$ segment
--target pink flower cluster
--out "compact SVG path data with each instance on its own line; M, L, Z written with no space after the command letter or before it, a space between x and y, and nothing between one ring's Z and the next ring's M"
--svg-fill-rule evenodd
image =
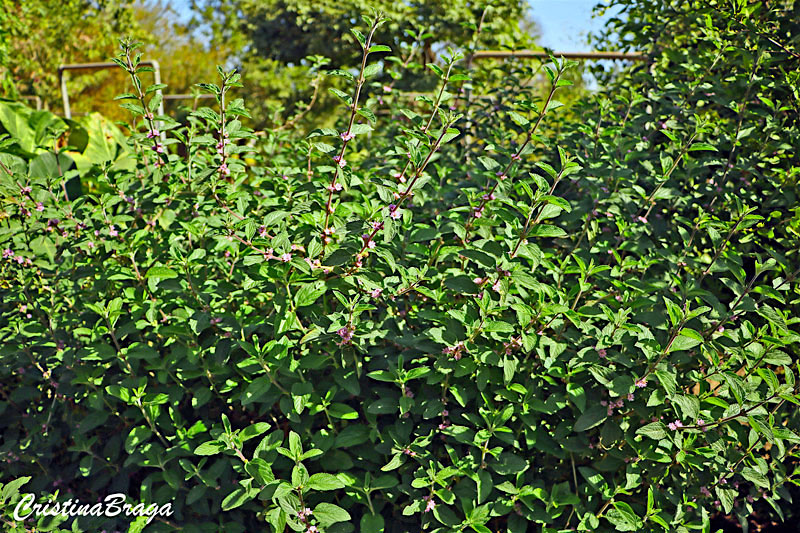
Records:
M31 266L32 262L30 258L26 258L20 255L15 255L13 251L9 248L5 248L7 249L3 250L2 257L5 259L9 259L15 261L20 265L24 264L27 266Z
M521 339L512 337L508 342L503 343L505 348L504 353L509 356L512 352L517 351L521 347L522 343Z
M452 355L454 360L459 360L462 356L461 352L466 348L463 342L458 342L457 344L451 347L447 347L443 349L442 353Z
M607 408L607 415L612 416L615 408L622 408L625 401L621 398L617 400L610 402L604 400L599 403L603 406Z
M362 233L362 238L365 242L367 248L371 249L375 249L376 245L375 241L371 239L369 234L364 233L363 235Z
M422 499L426 502L426 506L424 512L426 513L432 511L436 506L436 504L432 496L427 496Z
M668 427L671 431L675 431L679 429L684 427L681 421L680 420L676 420L673 422L668 423Z
M340 346L351 344L353 335L355 329L352 325L348 325L339 329L337 333L342 339L336 343Z

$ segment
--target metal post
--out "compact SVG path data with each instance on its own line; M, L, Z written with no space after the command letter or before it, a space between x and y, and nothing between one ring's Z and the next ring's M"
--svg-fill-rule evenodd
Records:
M36 110L38 111L42 110L42 102L41 98L37 95L23 95L18 98L25 100L32 100L34 101L36 106Z
M647 61L647 56L642 53L631 53L600 51L584 52L554 52L551 54L545 51L519 50L520 51L493 51L475 51L469 58L469 60L491 59L526 58L532 58L549 59L550 55L557 58L563 57L567 59L584 59L599 60L603 59L616 60Z
M58 73L61 89L64 114L65 118L71 119L71 112L68 93L66 84L65 71L72 70L102 70L112 68L119 68L118 64L111 62L102 62L98 63L86 63L62 65L58 67ZM153 67L154 73L154 80L156 84L161 83L160 70L159 63L155 60L140 61L139 65L148 65ZM158 112L161 116L164 114L163 100L159 103ZM160 88L156 93L161 94Z

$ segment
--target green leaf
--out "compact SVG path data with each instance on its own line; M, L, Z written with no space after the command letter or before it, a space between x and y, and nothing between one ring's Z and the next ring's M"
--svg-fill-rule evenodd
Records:
M361 519L359 531L362 533L383 533L385 525L384 518L380 515L368 514L364 514Z
M531 237L558 238L567 236L567 233L561 228L556 226L545 224L538 224L530 230L528 235Z
M574 431L581 432L595 427L604 421L607 417L607 408L598 405L594 405L579 416L574 425Z
M670 399L680 407L683 417L690 420L694 420L699 417L700 407L699 399L695 396L691 396L676 394Z
M682 333L676 337L670 347L669 352L670 353L677 351L681 351L688 350L700 344L700 340L686 336Z
M359 418L358 412L354 409L346 404L340 403L332 403L328 408L328 412L332 417L337 418L351 420L355 420Z
M251 493L242 487L238 487L226 496L221 503L221 507L223 511L233 509L242 505L254 497Z
M271 468L267 462L263 459L257 457L246 463L244 467L246 472L253 477L258 485L265 485L274 481L275 478Z
M305 485L305 486L311 489L324 491L341 489L346 485L332 474L323 473L312 474Z
M458 525L460 521L452 510L448 507L441 505L437 505L433 510L434 517L441 523L447 526L454 527Z
M444 76L444 72L440 67L436 65L431 63L427 66L432 70L441 78Z
M142 425L132 428L127 437L124 446L127 453L132 454L138 445L148 440L152 434L151 430L145 426Z
M616 526L617 531L621 531L625 532L630 531L640 531L643 525L641 520L627 503L623 502L614 502L614 508L607 512L606 517L610 522Z
M741 473L742 477L760 487L768 489L770 488L770 484L768 478L763 474L751 467L744 467Z
M392 51L390 47L386 45L379 45L375 44L377 45L372 45L369 49L368 53L385 52L390 52Z
M738 495L738 491L733 489L729 489L716 486L715 491L721 504L723 505L723 508L726 514L731 512L733 508L736 496Z
M701 143L695 143L691 145L688 151L718 151L713 145L706 143L699 142Z
M178 274L169 268L161 266L156 266L149 268L144 278L158 278L165 279L174 278L178 277Z
M313 515L319 522L321 526L326 528L336 523L348 521L352 518L347 511L336 505L324 502L319 504L314 508Z
M311 305L321 296L326 292L325 282L319 281L314 283L307 283L301 286L301 287L295 294L295 298L294 298L296 307L302 307Z
M207 456L211 455L215 455L219 453L226 448L225 444L219 441L209 441L199 445L195 450L193 454Z
M636 430L636 434L643 435L655 440L659 440L663 439L667 437L666 426L661 422L653 422L641 427Z
M249 426L240 432L240 438L245 441L260 435L266 432L271 426L267 423L263 422L259 422Z
M2 486L2 491L0 494L0 503L10 500L14 495L18 493L20 487L26 484L32 478L29 476L25 476L10 481Z

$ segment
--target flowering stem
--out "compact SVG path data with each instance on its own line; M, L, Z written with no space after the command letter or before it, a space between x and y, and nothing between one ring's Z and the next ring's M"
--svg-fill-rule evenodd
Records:
M336 167L330 184L328 188L328 196L326 204L323 237L323 250L327 243L329 231L329 220L333 210L332 207L333 195L336 185L340 169L343 167L344 157L347 145L352 138L352 129L358 109L358 102L360 97L360 93L365 80L364 74L370 46L374 33L382 20L378 16L373 23L363 46L362 60L352 104L348 127L345 133L342 137L343 143L339 153Z
M710 271L716 261L724 250L726 246L730 240L733 236L738 226L751 211L749 210L739 217L734 225L731 229L723 242L715 254L710 263L703 272L700 277L697 283L699 285Z
M519 149L513 156L500 175L489 192L483 196L478 208L471 212L465 226L465 235L463 241L465 244L469 239L469 231L472 225L476 212L481 212L492 197L500 182L507 177L514 164L521 159L522 152L529 144L547 112L550 103L557 89L557 85L561 75L560 68L551 85L551 88L540 113L532 129L528 131L525 140Z
M125 46L125 55L127 66L127 70L131 78L133 85L137 92L137 96L140 103L149 129L148 136L152 138L153 144L152 148L156 153L157 160L163 155L166 162L166 156L163 152L163 148L159 142L158 130L155 124L152 113L148 112L148 107L141 89L141 83L136 73L136 69L133 64L131 57L131 50L130 46Z
M513 259L516 254L523 239L525 239L529 226L534 226L539 223L539 219L544 209L545 204L540 201L535 205L533 206L523 229L519 236L516 244L510 256ZM561 179L564 171L566 167L562 167L548 193L548 195L552 195ZM531 224L531 220L535 211L537 212L535 219Z
M399 197L396 205L396 209L400 209L401 205L408 197L412 195L411 191L418 178L421 176L433 155L437 151L444 136L452 123L449 122L444 125L440 134L428 154L422 165L417 170L413 178L404 192ZM377 234L381 226L376 226L364 241L362 247L357 255L359 259L365 252L369 245ZM358 267L356 263L344 276L350 276Z

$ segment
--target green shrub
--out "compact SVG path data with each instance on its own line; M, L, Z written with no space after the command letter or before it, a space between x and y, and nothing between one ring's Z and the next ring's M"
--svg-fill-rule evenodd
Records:
M263 140L241 125L245 104L232 96L239 74L220 70L221 84L202 86L217 96L218 107L194 111L187 126L154 114L158 87L141 87L136 48L125 42L118 63L132 75L133 91L122 98L135 117L128 142L137 164L130 169L96 164L90 174L97 187L68 202L61 187L69 175L41 174L0 153L5 216L0 229L1 317L0 460L4 460L4 519L10 530L20 491L44 495L57 489L89 503L119 491L146 505L173 502L174 515L154 517L150 531L411 531L711 531L711 516L724 512L745 521L754 509L781 514L796 478L798 317L797 99L797 56L768 29L788 23L783 12L739 9L743 30L713 7L692 7L678 16L693 42L651 51L652 63L566 113L556 100L571 62L555 59L543 67L551 89L538 97L524 81L538 71L497 66L468 75L452 50L443 65L430 67L440 89L410 105L401 93L368 80L378 69L370 54L388 51L371 39L380 19L356 35L364 51L360 71L332 71L352 83L335 129L268 132ZM82 529L124 527L132 518L80 520ZM496 86L494 67L507 69L503 86ZM635 11L625 24L638 25Z

